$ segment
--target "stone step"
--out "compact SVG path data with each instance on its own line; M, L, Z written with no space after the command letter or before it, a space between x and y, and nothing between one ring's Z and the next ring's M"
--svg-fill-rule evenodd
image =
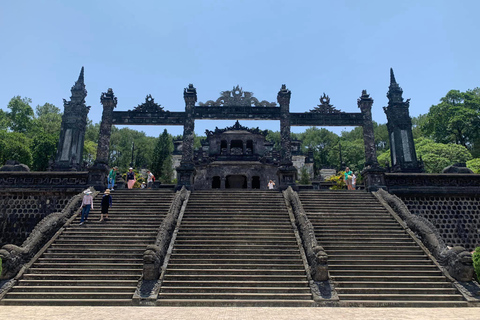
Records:
M342 287L343 288L336 288L337 294L363 294L370 295L379 293L384 294L399 294L406 295L426 294L431 295L440 294L444 295L448 294L452 294L457 295L456 289L447 287L443 288L439 287L431 288L426 287L416 288L400 288L396 287L392 288L375 287L367 288L350 287L346 288Z
M133 269L138 270L143 268L143 264L140 260L136 263L125 264L127 263L121 263L122 261L117 262L119 263L96 263L92 262L88 263L82 262L73 263L61 262L38 262L33 265L33 268L39 268L43 269L50 268L53 272L55 269L59 269L59 267L67 269L94 269L98 270L111 269Z
M93 252L86 253L82 251L72 253L69 249L67 252L46 252L41 256L47 259L53 258L60 259L92 259L99 258L106 259L104 258L111 259L122 259L126 258L135 259L143 259L143 255L144 251L140 251L136 250L127 254L124 250L116 251L118 252L113 253L109 250L105 250L99 253Z
M380 300L411 301L427 301L431 300L438 301L446 301L450 302L455 301L464 301L462 295L442 294L390 294L377 293L373 294L339 294L339 298L342 300Z
M74 263L83 264L106 264L110 265L127 264L143 264L142 260L141 258L135 259L127 257L123 257L122 259L112 258L99 257L91 258L80 258L76 257L68 258L54 258L42 257L37 260L36 264L37 263L45 263L54 264L58 263L67 265L68 264L76 264Z
M54 306L132 306L132 298L124 299L35 299L33 300L29 298L27 299L4 299L0 301L0 304L5 305L31 305Z
M236 293L263 293L267 294L284 293L282 294L291 293L311 295L310 287L244 287L246 286L240 287L229 286L219 287L197 287L193 286L189 287L179 286L162 286L161 292L162 294L169 293L177 293L175 294L186 293L188 294L193 293L219 293L217 294L225 293L229 294Z
M372 259L384 261L395 261L413 259L423 259L429 261L431 261L425 253L421 251L419 251L412 254L399 254L396 251L394 255L387 252L383 254L370 254L366 253L358 254L352 256L343 254L333 253L328 254L329 258L329 262L340 261L359 261L360 263L366 260L370 260Z
M30 275L39 274L44 274L61 275L65 274L68 275L72 273L76 275L83 275L87 274L89 275L93 273L98 274L108 275L112 274L117 275L125 275L130 276L134 274L141 274L143 267L121 268L114 268L108 269L102 268L98 268L94 270L91 268L85 267L87 268L52 268L54 267L43 268L34 266L28 270Z
M9 292L7 295L7 299L31 299L32 301L36 299L96 299L131 299L133 295L133 292L56 292L49 291L45 292Z
M227 280L234 281L301 281L306 279L305 274L299 275L279 275L281 274L268 275L242 274L238 275L234 274L218 275L184 274L177 275L168 273L168 267L167 269L167 273L164 279L173 280L204 281L204 282L215 281L223 281Z
M426 282L421 280L417 281L410 281L406 282L396 281L377 281L379 282L371 281L359 281L356 279L358 281L342 281L339 289L354 288L362 289L363 288L375 290L376 288L381 289L385 289L389 288L394 289L408 289L417 288L415 289L436 288L449 289L453 288L451 283L446 281L446 279L442 279L442 281L434 282L436 281L430 281Z
M228 240L242 240L246 241L251 240L265 240L276 241L285 239L294 238L294 236L290 233L266 233L262 232L262 233L252 231L248 233L237 233L233 234L231 233L227 235L225 234L212 233L206 234L187 234L183 233L178 235L176 239L178 241L188 241L193 242L205 240L217 241Z
M390 300L346 300L340 301L340 305L344 307L371 307L376 308L380 307L389 308L445 308L468 307L468 303L465 301L441 301L431 300L428 296L425 300L410 301Z
M113 280L134 280L138 281L142 273L140 272L136 274L119 274L115 273L107 274L102 273L88 274L36 274L28 273L24 274L24 280L46 280L58 282L56 281L61 280L104 280L108 279Z
M217 248L229 247L258 246L283 246L294 247L298 250L298 245L295 239L292 234L292 239L279 238L277 239L236 239L200 239L190 240L176 239L175 245L179 248L193 247L192 248L198 247L213 246Z
M125 286L130 286L136 288L138 283L138 279L129 280L125 279L106 279L102 275L102 278L98 279L55 279L22 279L18 282L20 286L36 287L37 286L54 286L59 288L62 290L65 288L76 286L106 286L110 287Z
M209 299L236 300L303 300L311 300L312 298L311 293L283 293L277 292L272 294L266 293L228 293L224 292L216 293L205 293L189 292L188 294L182 293L165 293L161 292L158 296L159 299L179 299L198 300Z
M201 276L225 276L230 275L239 276L243 275L248 276L264 276L273 275L300 276L305 275L305 270L285 269L275 269L277 268L269 269L265 268L261 269L247 268L243 269L237 268L233 269L211 268L204 268L196 269L186 268L184 269L172 267L168 268L166 275L170 277L171 276L187 275L192 276L196 275Z
M76 285L68 286L46 286L42 285L34 286L27 286L17 285L9 292L36 292L34 293L43 292L124 292L132 294L132 296L135 291L135 286L87 286L89 285L81 286L74 286Z
M404 276L416 276L420 277L421 276L427 277L434 276L443 276L443 273L439 269L433 270L394 270L396 271L382 269L376 270L364 270L360 269L352 270L353 269L347 270L337 270L329 269L332 276L337 277L347 276L354 275L358 276L359 278L371 276L376 277L385 276L390 277L393 273L399 277Z
M312 300L251 300L229 299L197 299L193 300L181 299L159 299L155 302L157 306L175 306L179 307L184 306L192 307L196 306L215 307L314 307L316 303Z
M173 252L180 255L187 254L209 255L228 254L239 254L243 255L260 254L269 254L273 252L278 251L282 253L282 255L292 255L298 254L298 248L289 248L283 249L276 246L260 246L257 248L247 247L243 248L239 247L233 247L221 249L211 248L210 247L204 248L199 248L183 249L174 247Z
M345 264L342 265L338 264L329 263L329 270L336 273L340 271L349 271L353 272L372 271L381 270L382 272L393 271L396 273L401 269L401 271L426 271L433 270L438 271L438 267L433 264L425 264L421 265L417 264L411 265L403 265L399 266L398 264L388 264L386 262L383 264L374 265L376 264L365 265Z
M257 256L253 256L253 257L249 255L243 258L239 257L236 258L218 259L215 258L207 259L198 258L194 260L189 258L182 259L180 256L171 257L168 264L172 266L177 265L185 266L193 264L200 264L223 265L227 264L238 265L242 265L246 266L251 265L273 264L277 266L288 264L304 264L297 257L293 258L287 258L283 256L279 257L273 255L269 257Z
M393 276L391 272L390 275L335 275L334 277L335 281L344 283L344 281L349 282L355 281L376 282L429 282L437 282L446 281L446 279L442 274L441 276L435 275L426 276L412 275L394 275Z
M230 264L204 263L196 263L186 264L170 261L169 266L170 270L177 270L182 269L189 270L194 269L198 270L211 269L219 270L232 269L252 269L273 270L277 270L280 272L288 270L298 270L305 271L303 263L291 264L278 264L258 263L252 264L252 262L249 264L244 262L235 264L231 263Z
M274 280L247 280L243 279L237 280L233 280L226 277L225 280L213 280L207 281L186 279L180 280L165 279L162 284L162 288L165 287L186 287L201 288L224 287L230 288L245 287L271 287L308 288L310 291L308 282L306 278L302 280L286 280L284 279L276 281Z
M349 260L342 260L333 258L329 256L328 263L329 267L337 266L340 267L344 266L349 268L350 266L355 267L358 265L362 266L363 265L367 266L374 265L384 265L401 267L405 266L422 265L429 264L433 263L426 257L424 259L410 260L396 260L392 259L386 260L377 259L359 260L353 258Z

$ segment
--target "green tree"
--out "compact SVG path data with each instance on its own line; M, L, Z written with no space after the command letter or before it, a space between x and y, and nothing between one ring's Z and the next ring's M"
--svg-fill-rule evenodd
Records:
M307 185L311 183L310 181L310 177L306 168L304 167L302 167L299 181L300 184Z
M474 158L476 159L472 159L466 162L467 167L473 171L473 172L477 174L480 173L480 158Z
M324 128L309 127L304 133L299 135L300 140L302 140L302 152L312 151L314 159L314 170L316 171L324 167L328 167L337 166L339 163L338 159L339 150L338 146L339 142L339 137L334 133Z
M20 96L16 96L11 99L8 105L10 112L7 113L10 121L10 128L13 132L26 133L32 128L32 124L34 117L34 113L32 108L30 105L32 101L30 98L21 98Z
M4 130L0 132L0 164L4 164L8 160L16 160L30 167L32 163L32 154L30 150L30 140L25 134L17 132L8 132Z
M32 130L35 135L39 133L47 134L52 135L59 136L61 128L62 116L59 109L52 104L46 103L42 106L38 105L36 108L35 115L36 116L33 122L33 126Z
M57 148L59 137L58 135L49 134L45 133L40 133L35 135L33 139L32 150L32 170L37 171L46 171L48 168L49 162L55 155Z
M452 143L459 144L468 148L472 148L474 143L479 137L478 128L480 124L480 90L478 88L465 92L461 92L458 90L450 90L445 97L441 98L440 103L431 107L424 121L421 126L423 132L430 138L439 143Z
M441 173L444 168L455 163L464 163L472 159L472 156L466 147L452 143L447 144L437 143L429 139L418 139L416 142L416 148L417 156L422 158L424 162L426 172L431 173Z
M166 129L165 129L158 139L155 147L152 161L150 167L150 169L155 176L163 179L167 179L168 173L165 172L166 170L164 163L169 161L166 161L170 156L173 149L173 144L171 136L168 133ZM171 161L170 166L171 168Z

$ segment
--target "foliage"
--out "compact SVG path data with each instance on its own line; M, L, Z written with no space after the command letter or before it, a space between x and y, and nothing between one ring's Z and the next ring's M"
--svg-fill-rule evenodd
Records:
M385 167L388 165L389 166L391 166L391 153L389 149L384 152L380 154L377 156L377 160L380 166Z
M158 178L169 181L170 179L168 176L169 173L171 178L171 171L165 172L167 171L166 167L165 162L169 162L171 168L171 160L170 155L173 150L173 144L171 136L168 133L166 128L159 137L155 146L154 152L150 168L153 174ZM166 160L170 157L170 161Z
M473 171L473 172L477 174L480 173L480 158L476 158L471 160L470 160L466 162L467 167Z
M62 116L59 109L52 104L46 102L43 106L37 105L35 113L36 117L33 122L32 130L36 135L37 133L50 135L59 136L61 127Z
M339 143L339 137L334 133L324 128L309 127L305 132L298 135L298 138L303 141L301 147L303 152L312 151L314 160L314 171L317 171L324 167L332 167L338 165Z
M472 257L474 269L476 274L477 282L480 282L480 247L476 247L475 251L473 253Z
M113 126L110 142L110 152L109 159L110 166L118 166L120 170L125 171L131 166L135 168L147 168L151 164L156 138L152 137L147 137L145 133L127 128L118 129L116 126ZM133 154L133 164L132 161L132 152Z
M173 161L171 154L169 154L167 158L165 160L163 164L162 170L162 174L159 178L161 183L170 184L172 181L172 177L174 176Z
M59 137L60 136L52 134L44 133L39 133L33 138L32 155L33 164L32 165L32 170L37 171L46 171L49 165L49 161L54 158L57 148Z
M30 98L21 98L20 96L16 96L11 99L7 107L11 110L7 114L10 121L10 129L14 132L23 133L27 133L31 129L34 117L34 113L32 108L30 105L32 101Z
M83 161L87 163L87 166L91 166L93 165L96 158L98 144L94 142L89 140L85 140L84 143L83 156L82 154Z
M310 178L310 177L306 168L304 167L302 167L300 177L299 184L307 185L311 183Z
M464 163L472 159L470 152L463 146L451 143L448 144L436 143L429 139L417 139L416 146L417 156L422 158L424 162L426 172L431 173L441 173L444 168L458 162Z
M432 138L435 142L442 143L453 143L462 145L470 149L474 148L474 144L480 137L478 130L480 123L480 89L477 88L464 92L457 90L450 90L445 97L441 98L440 103L431 107L422 126L422 130L427 137Z
M345 179L344 181L345 175L344 177L345 171L341 171L337 172L337 174L332 176L327 179L325 180L327 181L336 183L335 184L335 185L329 188L332 190L340 190L345 188L346 186Z
M30 167L32 163L32 154L30 150L30 141L23 133L14 132L0 131L0 163L3 164L8 160L15 160Z

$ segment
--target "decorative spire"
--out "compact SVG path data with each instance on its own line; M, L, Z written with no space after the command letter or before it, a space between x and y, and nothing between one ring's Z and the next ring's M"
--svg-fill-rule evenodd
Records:
M392 68L390 68L390 82L389 91L387 92L387 96L389 100L389 101L388 105L391 106L395 104L402 103L403 103L403 99L402 94L403 96L403 91L401 87L398 84L395 79L394 73Z
M72 96L71 97L71 101L79 102L83 103L85 102L85 98L87 95L87 90L85 89L84 76L84 67L82 66L80 74L75 84L71 89Z
M390 84L393 85L391 84L396 84L395 76L394 75L393 68L390 68Z

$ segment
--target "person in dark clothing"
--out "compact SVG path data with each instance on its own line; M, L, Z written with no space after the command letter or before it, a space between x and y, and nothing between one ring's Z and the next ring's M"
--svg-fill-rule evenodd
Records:
M110 190L108 189L106 189L102 198L101 203L101 216L99 221L101 222L104 221L104 219L103 215L105 214L105 220L106 220L110 219L108 217L108 213L109 207L112 207L112 197L110 194Z

